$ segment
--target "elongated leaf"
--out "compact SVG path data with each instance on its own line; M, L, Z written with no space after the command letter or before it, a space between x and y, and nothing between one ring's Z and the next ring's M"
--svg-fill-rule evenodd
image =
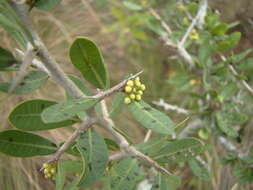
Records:
M130 1L123 1L124 6L125 6L130 9L136 11L142 10L143 8L143 7L137 4Z
M48 77L49 76L45 73L40 71L30 71L24 79L24 81L20 83L12 93L15 94L25 94L30 93L35 90L39 88L47 81ZM8 92L9 88L11 84L12 83L8 83L4 82L5 83L0 83L0 91L7 92Z
M36 99L32 100L26 101L20 104L11 112L9 116L9 120L12 124L15 127L22 130L27 131L33 131L44 130L53 129L65 126L71 125L76 122L73 120L69 120L61 122L53 123L47 124L49 123L44 123L41 118L41 114L43 110L50 106L57 104L57 102L39 99Z
M194 174L195 175L199 178L203 180L209 180L210 176L207 166L200 162L199 160L195 159L190 159L188 162L190 167L192 170L192 171Z
M132 103L128 106L129 108L136 120L140 122L145 128L149 129L158 133L167 134L171 134L174 130L175 126L168 116L161 112L153 108L149 105L143 101L139 101L141 102L134 102Z
M50 10L54 8L56 6L62 1L60 0L37 0L34 6L39 9L46 10Z
M7 154L11 156L20 157L30 157L40 155L44 155L53 154L56 150L56 145L50 141L49 140L37 135L30 133L20 131L16 130L9 130L1 132L0 133L0 152Z
M84 78L98 88L99 88L103 89L108 87L109 86L109 82L108 77L104 63L103 58L100 52L95 43L88 39L84 38L79 38L75 40L70 49L70 56L72 63L82 74Z
M139 168L137 159L129 158L127 158L120 161L120 162L114 165L110 171L111 179L111 189L114 190L119 190L134 189L135 186L141 172L140 168Z
M122 93L117 93L114 98L113 100L112 107L110 113L110 117L112 118L114 117L121 112L122 109L124 104L124 99L125 95Z
M175 190L181 185L181 181L180 177L176 176L165 176L161 174L157 175L159 176L156 176L154 183L152 186L151 190Z
M51 123L63 121L69 119L70 119L76 115L77 114L83 111L88 109L94 105L97 101L97 99L89 98L78 98L80 99L76 99L70 100L64 103L61 103L53 105L47 108L43 111L41 116L44 123Z
M77 147L81 154L81 155L85 161L84 166L84 171L81 176L80 179L79 186L83 187L87 187L93 184L99 179L103 176L104 171L107 165L108 159L108 154L107 147L103 139L96 131L90 130L84 134L83 133L77 143Z
M14 63L15 65L16 60L14 56L13 57L12 53L3 48L0 47L0 71L3 70L4 70L9 67L13 65Z
M56 181L56 190L62 190L64 186L67 174L70 173L81 173L82 167L82 162L78 161L64 160L66 161L62 161L58 162L57 170Z
M200 153L204 151L204 147L203 143L199 140L194 138L184 138L186 139L181 139L165 143L161 149L154 158L156 160L159 162L164 163L169 163L170 161L179 162L185 161L190 159L191 158L195 157Z

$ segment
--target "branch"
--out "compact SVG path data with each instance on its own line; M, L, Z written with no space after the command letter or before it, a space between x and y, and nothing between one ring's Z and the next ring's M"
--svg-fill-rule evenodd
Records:
M35 53L33 48L31 44L29 43L27 43L27 47L26 51L23 56L21 65L20 69L17 74L15 78L13 79L9 88L8 93L12 93L16 88L24 79L28 71L29 66L32 64L33 56L34 58L34 53Z
M156 162L149 157L139 151L134 147L130 145L126 139L120 134L113 130L113 128L115 125L111 118L110 119L108 111L106 105L106 104L104 100L102 100L101 103L102 111L103 115L103 119L101 119L100 124L113 136L117 143L124 152L130 156L133 156L140 159L147 163L151 166L162 172L167 175L172 175L170 172L161 166Z
M170 46L171 47L176 49L178 53L178 55L184 59L186 63L188 63L191 68L194 67L194 62L191 56L182 45L181 47L178 42L174 43L167 37L162 36L162 38L166 45ZM160 22L162 27L169 33L167 34L171 34L172 32L169 26L161 17L154 9L150 8L149 10L152 15Z
M23 22L25 26L31 34L33 39L34 49L38 50L37 51L37 55L51 74L51 77L67 91L71 96L75 98L86 97L81 91L67 76L60 67L53 57L51 56L46 47L38 35L35 31L32 26L32 23L28 15L28 11L29 7L26 5L16 5L14 4L13 8L14 8L20 17Z
M166 111L171 110L175 111L180 114L182 114L189 115L190 113L190 111L183 108L181 108L177 106L166 103L163 99L158 100L160 101L152 101L152 103L158 106L163 107Z
M207 8L208 5L207 0L203 0L202 3L202 4L199 8L198 12L196 16L192 21L190 25L187 29L185 34L184 35L182 39L179 43L179 47L183 47L192 30L198 22L200 26L201 27L204 23L204 18L206 14Z
M96 121L95 119L88 117L81 123L81 124L79 128L77 128L74 132L57 151L53 157L53 158L46 162L55 162L59 160L61 156L75 141L81 134L82 133L88 130Z

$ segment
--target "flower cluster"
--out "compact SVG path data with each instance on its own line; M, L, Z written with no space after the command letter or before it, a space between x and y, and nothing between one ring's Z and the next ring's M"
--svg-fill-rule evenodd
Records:
M44 163L43 165L44 173L45 178L50 178L54 177L54 176L56 172L56 168L55 164Z
M137 77L133 80L131 80L127 81L126 85L124 90L127 96L125 97L124 102L126 104L130 104L131 102L137 100L135 101L140 101L142 99L143 91L145 91L146 88L145 85L140 82L140 78L138 77Z

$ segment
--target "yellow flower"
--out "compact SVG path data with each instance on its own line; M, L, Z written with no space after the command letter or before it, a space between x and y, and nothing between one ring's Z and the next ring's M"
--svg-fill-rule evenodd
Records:
M189 37L191 40L198 40L199 39L199 35L197 31L195 30L197 29L192 29L191 33Z

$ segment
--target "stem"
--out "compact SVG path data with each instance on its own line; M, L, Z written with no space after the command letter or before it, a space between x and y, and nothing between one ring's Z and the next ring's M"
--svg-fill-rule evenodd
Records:
M134 147L130 145L126 139L120 134L113 130L113 128L115 125L111 118L110 120L109 114L107 109L106 104L104 100L102 100L101 103L103 115L103 119L100 123L115 139L117 143L124 152L130 156L133 156L142 160L149 164L151 166L162 172L167 175L172 175L170 172L161 166L156 162L149 157L139 151Z

